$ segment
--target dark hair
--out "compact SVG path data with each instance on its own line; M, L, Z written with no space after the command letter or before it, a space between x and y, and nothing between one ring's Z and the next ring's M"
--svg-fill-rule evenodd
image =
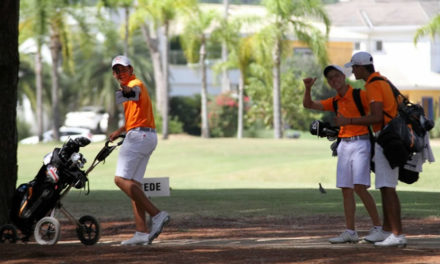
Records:
M375 72L375 69L373 64L368 64L370 65L363 65L363 66L370 74Z

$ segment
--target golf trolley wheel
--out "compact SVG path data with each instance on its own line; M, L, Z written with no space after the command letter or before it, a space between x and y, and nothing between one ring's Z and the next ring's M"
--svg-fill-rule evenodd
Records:
M15 226L10 224L6 224L8 225L3 225L0 229L0 243L16 243L17 239L18 239L17 230Z
M76 230L77 231L77 235L82 244L88 245L92 245L98 242L98 241L100 237L100 227L99 223L94 217L89 215L84 215L86 216L82 216L79 220L79 225Z
M41 219L37 222L37 223L34 230L34 236L37 243L41 245L53 245L57 243L60 237L60 224L58 220L56 218L52 217L45 217Z

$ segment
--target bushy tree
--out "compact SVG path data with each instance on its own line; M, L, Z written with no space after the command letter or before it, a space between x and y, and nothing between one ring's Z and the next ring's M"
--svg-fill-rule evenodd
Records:
M288 0L264 0L263 3L268 12L268 17L269 25L261 32L265 36L261 38L264 43L265 52L270 52L270 60L265 59L261 62L266 64L271 67L273 116L274 138L283 138L282 115L281 92L281 67L284 47L287 43L288 36L294 37L308 46L316 56L320 64L324 65L327 61L326 42L330 24L330 21L320 0L298 0L294 1ZM306 18L314 18L324 22L327 30L324 35L315 27L304 20Z

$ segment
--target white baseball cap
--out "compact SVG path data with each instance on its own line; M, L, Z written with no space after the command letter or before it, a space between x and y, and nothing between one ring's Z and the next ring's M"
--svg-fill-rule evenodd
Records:
M336 70L340 72L345 75L346 75L343 69L343 68L338 65L333 65L335 64L326 66L323 72L325 77L327 77L328 72L331 70Z
M350 62L347 63L343 66L347 67L351 67L354 65L372 65L373 63L373 58L370 53L362 51L360 52L358 52L353 55Z
M130 61L127 57L122 55L119 55L115 57L112 61L112 68L116 65L118 64L124 66L131 66L131 62Z

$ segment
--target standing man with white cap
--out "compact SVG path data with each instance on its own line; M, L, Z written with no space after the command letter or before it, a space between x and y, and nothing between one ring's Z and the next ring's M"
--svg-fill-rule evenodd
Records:
M337 187L342 189L343 201L346 226L346 230L338 236L333 238L329 239L329 243L354 243L358 242L359 238L355 228L355 212L356 206L355 201L354 192L360 197L366 209L370 216L373 226L370 230L369 234L363 239L370 241L382 240L384 236L374 199L367 190L370 185L370 144L368 128L362 125L354 125L350 123L341 126L338 137L341 139L337 149L338 156L337 169ZM311 88L316 80L316 78L307 78L303 80L305 87L305 92L303 100L303 106L307 108L324 111L331 111L352 118L356 118L361 116L354 99L354 89L346 83L343 69L337 65L329 65L323 71L329 85L336 90L337 95L320 101L313 101L311 98ZM358 91L365 113L368 113L368 105L366 99L366 95L364 91Z
M345 125L349 123L359 125L372 125L374 132L378 133L398 112L398 106L391 87L386 78L375 71L373 63L373 57L367 52L358 52L352 56L351 61L344 66L351 67L356 79L365 81L365 86L370 107L370 114L362 117L354 118L341 115L336 118L337 125ZM375 179L376 189L380 189L382 201L383 213L383 229L391 233L382 241L375 243L375 246L384 247L394 246L401 247L406 246L407 241L405 235L402 234L401 209L400 202L396 190L398 182L399 167L392 169L383 152L382 148L379 144L375 144L375 154L373 159L375 164Z
M123 245L150 244L161 232L164 225L167 224L170 218L167 212L158 210L145 195L141 188L141 180L143 179L149 159L157 144L157 138L151 101L146 88L142 81L136 78L130 60L124 56L116 56L112 62L112 69L114 78L118 81L120 88L116 93L116 103L123 103L126 124L109 135L111 141L115 140L120 134L127 132L119 153L116 170L115 183L131 200L136 227L136 232L132 238L121 243ZM152 223L150 233L147 233L146 212L152 217Z

